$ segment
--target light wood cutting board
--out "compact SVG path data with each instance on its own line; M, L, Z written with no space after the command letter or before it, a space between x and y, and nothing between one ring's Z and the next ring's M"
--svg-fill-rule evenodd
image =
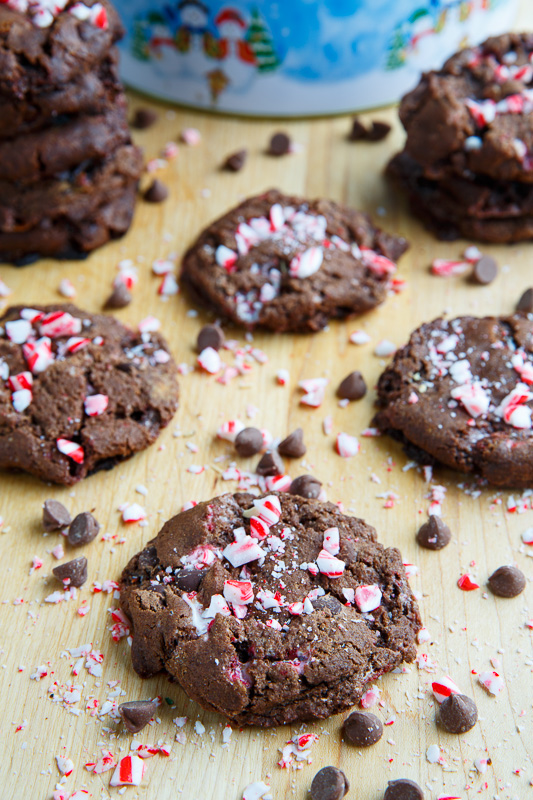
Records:
M348 143L349 118L277 123L231 119L176 110L150 103L161 114L156 126L135 136L151 159L186 126L198 127L203 139L198 147L180 145L179 156L157 174L170 188L170 199L159 207L140 202L131 233L82 262L58 263L46 260L25 269L0 268L0 276L12 290L9 303L57 302L60 279L70 277L77 290L76 303L90 311L101 310L121 259L132 258L140 269L133 304L116 315L133 325L150 313L158 317L177 362L194 365L194 339L208 316L191 312L192 306L183 294L163 300L150 267L154 259L180 255L205 224L246 196L276 186L290 193L329 197L369 211L385 229L406 235L412 247L400 263L407 289L361 320L334 324L317 336L254 335L253 344L268 355L268 364L256 363L249 375L223 387L211 377L195 372L182 376L180 411L155 446L109 473L98 474L71 490L45 485L22 475L2 475L0 495L3 606L0 644L3 757L0 766L1 799L49 799L59 775L54 756L70 756L75 768L65 784L72 790L85 787L94 799L119 796L109 785L110 772L94 778L83 768L105 748L120 756L126 754L132 738L108 716L92 716L84 710L88 698L97 697L101 706L119 684L119 700L161 696L174 702L160 707L160 722L135 737L139 743L171 742L171 756L150 758L143 786L125 790L128 800L238 800L248 782L267 779L276 800L304 800L316 770L330 763L344 769L352 785L349 798L379 800L388 780L407 776L422 784L428 797L523 799L533 796L533 696L531 631L526 624L533 616L533 586L515 600L500 600L485 592L486 577L499 565L516 562L531 580L532 564L520 534L533 524L533 511L512 515L506 510L509 493L486 490L469 495L460 476L438 470L433 481L447 487L443 513L454 534L451 545L439 554L419 549L413 536L427 514L429 489L418 469L402 470L408 461L399 447L387 438L361 439L361 453L346 461L333 452L334 435L341 430L358 436L373 417L374 386L385 362L372 353L381 338L401 345L414 327L443 313L509 313L522 291L533 283L533 245L482 248L501 264L499 278L489 287L475 287L462 277L439 279L427 270L434 257L458 257L466 243L440 244L420 227L381 176L385 162L401 146L403 135L393 109L367 116L393 122L393 133L381 144ZM248 405L259 408L252 423L283 437L301 424L309 450L304 461L289 464L292 476L311 471L325 483L329 498L375 526L384 545L401 547L405 560L420 567L412 582L432 641L420 648L478 704L481 721L460 739L437 729L430 685L433 675L414 666L381 680L382 704L373 709L387 725L382 741L365 753L340 743L342 715L302 728L320 734L312 752L313 764L296 771L278 768L279 748L301 728L233 731L229 745L222 749L223 720L200 709L164 678L141 681L131 669L127 640L111 641L109 608L118 604L109 594L91 594L92 582L117 578L129 558L188 500L202 500L237 487L221 480L220 471L233 457L231 446L214 438L217 425L229 418L247 419ZM40 524L42 501L53 496L73 512L93 509L105 533L84 549L89 561L89 580L76 599L55 606L42 601L58 586L50 576L59 535L43 536ZM90 642L105 655L100 680L83 669L77 679L71 675L72 658L60 657L61 651ZM354 368L362 371L371 390L364 400L340 409L334 394L339 381ZM313 410L299 405L298 380L324 376L330 381L323 407ZM69 680L83 684L79 715L50 699L48 689L54 681L63 687ZM286 129L302 151L276 160L263 153L271 133ZM117 508L123 502L141 502L148 511L148 526L124 527ZM475 674L491 668L491 658L504 678L505 688L496 699L481 689ZM245 146L250 151L247 165L238 175L219 171L219 165L227 154ZM482 589L468 594L457 589L457 578L467 569L478 576ZM372 342L359 348L347 341L352 330L365 329ZM184 744L175 741L174 718L186 716ZM441 748L443 764L428 763L426 750L435 743ZM521 27L533 28L533 10L524 0ZM281 367L290 371L290 385L278 387L274 377ZM492 760L484 775L473 767L478 757ZM47 665L48 675L40 680L30 678L38 665ZM333 416L333 435L323 435L322 420ZM384 508L387 491L399 495L393 509ZM33 555L43 558L43 567L29 575ZM206 465L201 475L187 471L191 465ZM131 109L148 103L132 94ZM86 617L76 614L83 603L91 605ZM149 490L145 498L135 490L140 483ZM206 728L202 735L194 730L197 720ZM242 332L229 332L244 342Z

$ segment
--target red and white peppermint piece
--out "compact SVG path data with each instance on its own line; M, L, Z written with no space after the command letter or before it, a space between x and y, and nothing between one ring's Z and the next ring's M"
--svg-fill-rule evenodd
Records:
M14 392L23 389L32 390L33 382L33 377L31 372L25 371L9 377L7 382L10 389Z
M159 276L163 276L173 271L175 265L174 262L168 259L156 259L152 264L152 270L154 274Z
M528 528L522 533L521 537L523 542L528 545L533 545L533 528Z
M531 418L531 408L524 405L528 401L533 398L533 394L529 390L528 386L524 383L518 383L515 387L502 401L496 410L496 415L502 418L507 423L519 429L529 429L532 427Z
M361 698L360 703L363 708L370 708L374 706L380 699L381 695L381 691L377 686L373 686L364 693Z
M533 363L529 361L524 361L524 357L521 353L517 353L512 356L511 362L514 368L519 374L521 379L526 385L533 385Z
M442 340L436 345L436 349L439 354L445 354L455 349L459 341L459 337L455 334L451 334L446 337Z
M57 438L56 443L57 449L63 454L72 459L76 463L83 464L84 460L84 450L79 444L63 438Z
M68 758L57 755L55 756L58 770L61 774L67 777L71 774L74 768L74 764L72 760Z
M74 298L76 295L76 290L72 282L67 278L61 280L58 289L58 293L65 297L70 298Z
M11 398L12 403L14 410L20 413L26 409L31 404L32 400L32 394L31 390L27 389L18 389L12 393Z
M77 352L85 347L91 343L91 339L84 337L70 337L66 343L66 348L67 352L73 353Z
M304 610L304 603L299 601L297 602L290 603L287 605L287 609L291 615L295 616L299 616L303 614Z
M276 376L276 380L279 385L284 386L288 384L290 377L289 371L285 369L282 369L277 372Z
M252 507L246 510L243 514L246 517L251 517L256 516L263 520L270 527L276 524L279 520L281 516L281 505L278 497L274 495L270 495L257 499Z
M199 355L197 359L198 365L205 371L211 374L215 374L220 370L222 363L218 351L211 347L206 347Z
M256 560L264 558L264 552L254 539L246 534L243 527L233 532L236 537L236 541L227 545L223 552L223 556L235 567L239 567Z
M133 785L137 786L141 783L145 770L145 764L142 758L136 755L128 755L121 759L114 772L110 782L110 786Z
M246 426L238 419L234 419L226 422L217 429L217 437L230 442L233 443L238 435Z
M479 381L473 381L475 382L463 384L452 389L451 394L452 398L459 400L470 415L475 418L487 413L490 403L490 399L489 395Z
M12 291L5 283L1 278L0 281L0 297L7 297L11 295Z
M252 584L250 581L228 580L224 582L224 598L228 603L240 605L246 605L253 602L254 596Z
M265 480L265 486L268 491L277 491L282 492L289 491L292 483L292 479L289 475L283 474L285 475L267 476Z
M147 515L146 511L140 504L134 503L125 506L122 510L122 519L124 523L135 523L140 521L146 519Z
M352 457L358 453L360 449L360 445L357 438L346 433L341 432L337 435L336 442L336 450L338 454L344 458L348 458Z
M182 129L180 136L181 140L186 144L190 146L197 146L201 141L201 136L200 131L194 128L191 127Z
M323 251L321 247L314 246L293 257L289 266L289 272L291 276L301 279L307 278L316 273L321 267L323 260Z
M397 348L395 344L390 341L385 339L380 341L376 346L374 350L374 354L379 357L387 357L392 355L396 352Z
M148 333L155 332L159 330L161 326L160 320L153 316L149 315L138 323L138 327L139 331L143 334Z
M357 587L355 591L355 602L361 613L367 613L376 609L381 605L382 593L378 585L374 584L372 585L365 585Z
M269 212L270 224L271 231L276 232L280 231L283 227L285 223L283 207L278 203L272 205Z
M250 784L243 790L242 800L260 800L266 796L270 791L270 787L262 781L258 781Z
M488 692L494 696L500 694L504 687L504 683L502 677L495 671L486 671L479 673L478 678L479 682Z
M452 694L461 694L459 687L455 684L449 676L444 676L438 680L432 682L432 690L436 700L439 704Z
M305 395L300 399L300 403L306 405L313 407L319 407L323 402L328 379L324 378L318 378L314 379L308 379L299 382L298 387L304 391Z
M176 277L171 273L166 273L158 289L158 294L164 296L173 296L179 294L179 286L177 282Z
M239 255L234 251L224 245L219 245L216 250L215 255L216 264L226 269L229 273L233 272Z
M345 569L345 562L337 558L326 550L322 549L316 559L316 564L320 573L325 575L330 578L334 579L340 577L343 573Z
M252 517L250 520L250 534L253 538L258 540L262 540L266 538L269 532L269 525L263 520L259 517Z
M420 628L417 634L417 640L418 644L422 644L427 642L431 640L431 636L427 628L424 626Z
M25 343L32 333L32 327L30 321L23 319L16 320L5 322L5 331L8 338L11 341L15 344L21 344Z
M476 101L467 97L465 104L469 111L477 127L482 128L493 122L496 116L496 105L494 101L489 99L482 101Z
M377 253L369 248L364 247L360 247L361 259L365 265L373 272L379 276L384 276L389 275L395 272L397 268L396 264L394 262L382 255Z
M61 311L55 311L44 315L39 323L39 329L42 336L46 336L51 338L55 338L63 336L71 336L80 333L82 326L82 320L73 316L69 312Z
M224 616L231 616L231 612L224 597L220 594L212 595L209 607L202 612L202 616L206 619L215 619L216 614L220 613Z
M346 600L348 604L353 605L355 601L355 590L352 588L343 588L342 593Z
M349 340L352 344L361 345L365 344L371 341L371 337L364 331L360 330L354 330L349 336Z
M443 259L436 259L432 262L431 271L434 275L444 277L460 275L464 274L470 267L470 263L467 261L462 261Z
M469 573L464 573L466 574L461 575L457 582L459 588L464 591L473 591L480 588L479 584L475 580Z
M52 353L51 340L47 337L43 337L37 340L23 344L23 355L32 373L37 374L44 372L54 361L54 357Z
M108 406L109 400L108 396L103 394L94 394L86 397L84 401L84 409L87 416L100 416L105 412Z
M332 527L325 530L324 533L323 548L331 554L331 555L336 556L339 552L340 548L339 537L339 531L338 527Z

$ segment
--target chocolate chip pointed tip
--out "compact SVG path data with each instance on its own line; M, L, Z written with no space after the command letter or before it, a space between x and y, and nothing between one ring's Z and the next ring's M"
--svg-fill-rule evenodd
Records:
M477 721L478 715L477 707L472 699L465 695L453 693L443 701L439 708L439 722L442 727L450 733L459 734L465 733L473 728Z
M225 339L223 330L217 324L209 324L202 327L198 334L196 346L198 352L202 352L205 348L210 347L217 351L224 345Z
M70 525L67 537L68 541L71 546L79 546L87 544L93 540L97 536L100 529L100 525L94 516L89 512L82 512L76 516Z
M488 579L488 585L494 595L505 598L512 598L521 594L526 586L526 579L524 573L518 568L514 566L502 566L493 572Z
M359 371L353 371L342 380L337 389L337 396L341 399L358 400L365 396L367 390L367 386L363 376Z
M439 550L448 545L451 540L451 532L449 528L443 521L441 517L435 515L431 515L428 521L423 524L419 529L417 533L417 541L420 546L430 550Z
M315 775L311 784L310 791L311 800L341 800L349 792L349 782L345 774L338 768L331 766L327 766L322 769Z
M389 781L388 786L385 792L383 800L424 800L424 793L417 783L409 779L397 779L399 780Z
M270 155L277 156L281 156L289 153L291 146L291 139L285 132L276 132L271 138L269 143L268 152Z
M322 482L310 474L305 474L294 479L291 484L290 493L309 499L315 499L319 497L321 490Z
M227 156L222 166L224 170L233 172L237 172L241 170L244 166L246 162L248 154L247 149L242 149Z
M235 448L238 454L242 457L248 457L259 453L264 447L263 437L260 430L254 427L248 427L240 431L235 440ZM264 462L262 458L260 464Z
M86 557L79 557L63 564L56 566L52 571L55 577L62 582L65 587L72 588L78 588L84 585L87 580L87 566L88 562Z
M527 288L523 293L519 299L515 309L520 312L531 313L533 312L533 288Z
M280 443L277 448L280 455L290 458L300 458L304 456L307 450L303 440L303 428L297 428L283 440Z
M153 203L160 203L165 201L169 195L169 191L166 185L158 179L154 179L148 188L144 191L143 197L146 202Z
M63 504L55 500L51 499L45 501L43 505L42 523L45 531L48 532L56 531L69 526L72 520L70 514Z
M345 740L351 744L360 747L368 747L377 743L381 738L383 734L383 726L380 720L372 713L356 710L351 713L345 720L343 724L343 735Z
M271 476L275 476L284 474L284 465L282 459L276 451L275 451L265 453L259 462L256 468L256 473L265 477Z
M118 709L123 721L125 728L131 733L136 733L142 730L150 721L154 715L157 708L155 701L145 700L139 701L131 701L120 704Z
M472 281L480 285L488 285L494 281L498 274L498 266L496 261L491 256L483 255L477 262L474 267L472 274Z
M117 309L123 308L129 305L132 300L132 296L129 290L122 281L118 281L113 290L107 299L104 304L104 308Z
M158 120L158 113L149 108L138 108L135 112L131 121L132 127L133 127L139 130L143 130L152 126Z

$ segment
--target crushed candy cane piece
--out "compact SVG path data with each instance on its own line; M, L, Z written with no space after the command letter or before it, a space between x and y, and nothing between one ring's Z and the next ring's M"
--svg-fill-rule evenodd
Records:
M452 694L461 694L460 688L455 684L449 676L444 676L438 680L432 682L432 690L436 700L439 704Z
M82 464L84 463L84 450L79 444L63 438L56 439L56 446L60 453L72 459L75 463Z
M358 453L360 449L360 445L357 438L346 433L341 432L337 435L336 442L336 450L339 455L344 458L348 458L352 457Z
M357 587L355 591L355 602L361 613L367 613L376 609L381 605L382 593L378 585L374 584L372 585L365 585Z
M115 787L125 785L133 785L137 786L141 783L145 770L145 764L142 758L136 755L129 755L122 758L116 768L110 781L110 786Z
M337 578L341 576L345 569L345 562L337 558L323 548L316 559L316 564L321 574L323 574L330 578Z
M500 694L504 687L504 683L502 677L495 671L485 671L478 674L478 681L488 692L494 696Z
M480 588L479 584L475 580L469 573L464 573L466 574L461 575L457 582L458 587L464 591L472 591Z

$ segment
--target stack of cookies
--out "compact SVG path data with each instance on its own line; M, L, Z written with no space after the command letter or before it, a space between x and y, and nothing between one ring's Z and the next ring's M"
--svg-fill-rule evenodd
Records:
M533 34L507 34L486 40L482 45L461 51L450 58L441 70L424 74L416 88L402 99L399 116L408 134L404 151L394 157L388 167L388 172L408 194L413 210L439 238L451 240L461 236L482 241L508 243L533 238Z
M118 54L115 44L123 32L117 13L107 0L79 2L68 0L0 0L0 260L25 264L41 256L79 257L126 231L131 222L142 161L140 150L132 145L128 126L126 101L117 71Z

